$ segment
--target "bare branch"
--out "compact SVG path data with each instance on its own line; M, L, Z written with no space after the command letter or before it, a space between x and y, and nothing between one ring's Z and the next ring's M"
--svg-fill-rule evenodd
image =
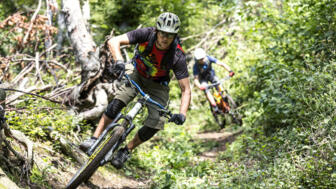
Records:
M18 90L14 89L4 88L0 88L1 89L3 89L9 91L15 91L20 93L22 94L18 94L10 96L9 97L7 101L6 99L6 104L8 104L14 101L18 98L24 95L24 94L28 94L34 96L39 97L52 102L62 104L62 102L56 101L43 96L32 93L30 92L37 90L42 91L52 88L52 86L51 85L47 85L43 88L38 89L37 87L31 87L25 91Z
M17 84L25 75L31 72L31 71L34 67L34 65L33 67L34 63L32 63L30 64L23 69L17 76L13 79L12 84L13 85Z
M199 43L192 47L187 50L187 52L189 52L199 47L205 42L206 42L211 35L211 34L215 32L217 27L221 25L222 25L228 21L225 19L222 20L222 21L217 24L209 31L204 34L206 34Z
M38 80L39 78L43 86L45 85L43 81L40 73L39 60L39 54L40 53L36 52L35 60L35 64L36 68L35 67L36 74L35 74L37 77Z
M22 42L23 45L26 44L28 36L29 36L31 29L32 31L33 22L34 22L39 11L41 7L42 1L43 0L39 0L38 6L32 17L30 25L26 34L23 40L23 44Z

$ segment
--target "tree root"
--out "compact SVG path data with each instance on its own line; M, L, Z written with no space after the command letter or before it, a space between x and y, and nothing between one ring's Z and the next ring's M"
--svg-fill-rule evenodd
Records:
M66 154L73 158L78 162L82 164L87 160L87 155L78 148L77 145L74 144L69 141L59 133L56 131L52 130L52 128L50 128L49 136L53 141L57 141L60 142L61 148L61 149L65 155Z
M29 175L34 162L33 157L33 149L34 143L27 138L22 132L15 130L10 130L6 123L2 124L3 129L0 133L0 141L4 143L7 149L13 153L15 157L21 161L25 162L24 165L24 172L28 175ZM13 139L17 142L25 147L25 151L21 152L16 151L8 140L6 140L6 136Z
M0 188L4 188L19 189L19 187L12 181L7 177L4 171L0 168ZM4 159L2 158L0 157L0 159Z
M31 172L32 166L34 162L33 157L33 149L34 143L25 136L22 132L15 130L10 130L10 129L7 124L4 117L5 113L5 104L6 94L4 90L0 88L0 141L0 145L5 144L6 149L13 153L16 158L20 161L23 162L23 165L21 169L20 169L15 165L12 164L9 159L9 153L5 153L7 157L2 156L1 159L4 161L6 161L6 165L11 167L10 168L9 170L14 170L18 169L17 172L22 174L20 175L26 178L23 178L29 186L30 183L29 176ZM24 146L24 148L23 152L18 152L6 138L12 138L12 139L20 145Z

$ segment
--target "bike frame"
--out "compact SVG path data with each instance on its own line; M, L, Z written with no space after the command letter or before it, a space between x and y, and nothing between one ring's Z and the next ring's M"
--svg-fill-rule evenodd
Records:
M100 166L101 166L108 162L112 159L112 156L116 149L118 149L119 145L122 144L130 133L135 127L134 123L133 122L134 117L138 114L145 104L149 103L154 105L158 107L159 108L159 112L165 114L163 115L172 116L171 112L159 103L150 98L150 96L142 91L142 90L135 81L131 80L129 76L125 74L126 79L130 82L133 87L137 89L137 91L141 94L142 98L138 99L136 103L132 108L126 115L119 113L113 121L107 127L99 137L95 143L91 146L87 153L90 157L91 156L97 147L104 139L115 127L119 126L123 126L125 129L125 131L121 137L116 144L114 144L110 151L106 154L105 158L101 161ZM119 125L118 121L122 120L123 118L123 122Z
M230 109L230 107L226 104L225 103L225 94L226 94L228 93L224 88L219 85L221 85L223 81L229 80L231 77L228 76L215 83L211 84L207 86L207 89L211 89L215 87L220 96L221 99L219 104L217 101L217 99L215 99L217 105L221 107L221 106L225 106L223 107L227 110L224 110L220 109L224 112L222 113L227 113L224 111L229 111ZM216 96L214 91L213 90L212 95L215 97ZM223 93L225 92L225 93L224 95ZM222 103L224 104L221 104Z
M212 89L210 88L216 87L223 83L225 81L230 79L231 77L228 76L224 78L215 83L211 84L207 86L207 89Z

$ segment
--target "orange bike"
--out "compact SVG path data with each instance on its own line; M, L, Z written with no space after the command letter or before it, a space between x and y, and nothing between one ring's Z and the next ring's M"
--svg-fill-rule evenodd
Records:
M234 123L240 125L242 124L242 120L241 116L237 110L237 106L235 102L231 96L229 95L228 91L224 89L221 85L223 81L231 79L229 78L231 77L226 77L218 82L211 84L207 86L207 89L210 89L213 95L216 102L217 108L218 106L219 111L215 112L213 108L210 103L210 105L211 111L218 125L222 128L224 128L227 123Z

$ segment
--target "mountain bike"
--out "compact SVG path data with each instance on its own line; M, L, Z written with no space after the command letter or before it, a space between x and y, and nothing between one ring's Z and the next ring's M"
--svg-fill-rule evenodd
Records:
M156 107L160 114L168 119L172 116L172 113L162 105L150 98L150 96L142 91L142 90L135 81L131 80L128 75L124 74L130 85L138 90L137 91L141 94L139 99L138 99L133 107L129 110L127 114L119 113L113 121L107 127L102 134L97 140L90 148L87 152L89 158L82 166L72 178L69 182L66 188L69 189L75 188L90 178L93 174L99 167L104 165L112 160L114 153L125 140L130 133L135 127L134 123L132 122L134 118L140 111L145 105L151 105ZM121 122L119 125L119 120Z
M211 84L207 86L207 89L210 89L213 95L216 102L216 104L219 110L218 112L215 112L213 106L210 105L211 111L214 118L217 124L222 128L224 128L227 122L234 123L240 125L242 125L242 118L238 111L236 110L237 106L235 102L226 89L224 89L221 85L224 81L229 80L231 77L228 76L215 83Z

